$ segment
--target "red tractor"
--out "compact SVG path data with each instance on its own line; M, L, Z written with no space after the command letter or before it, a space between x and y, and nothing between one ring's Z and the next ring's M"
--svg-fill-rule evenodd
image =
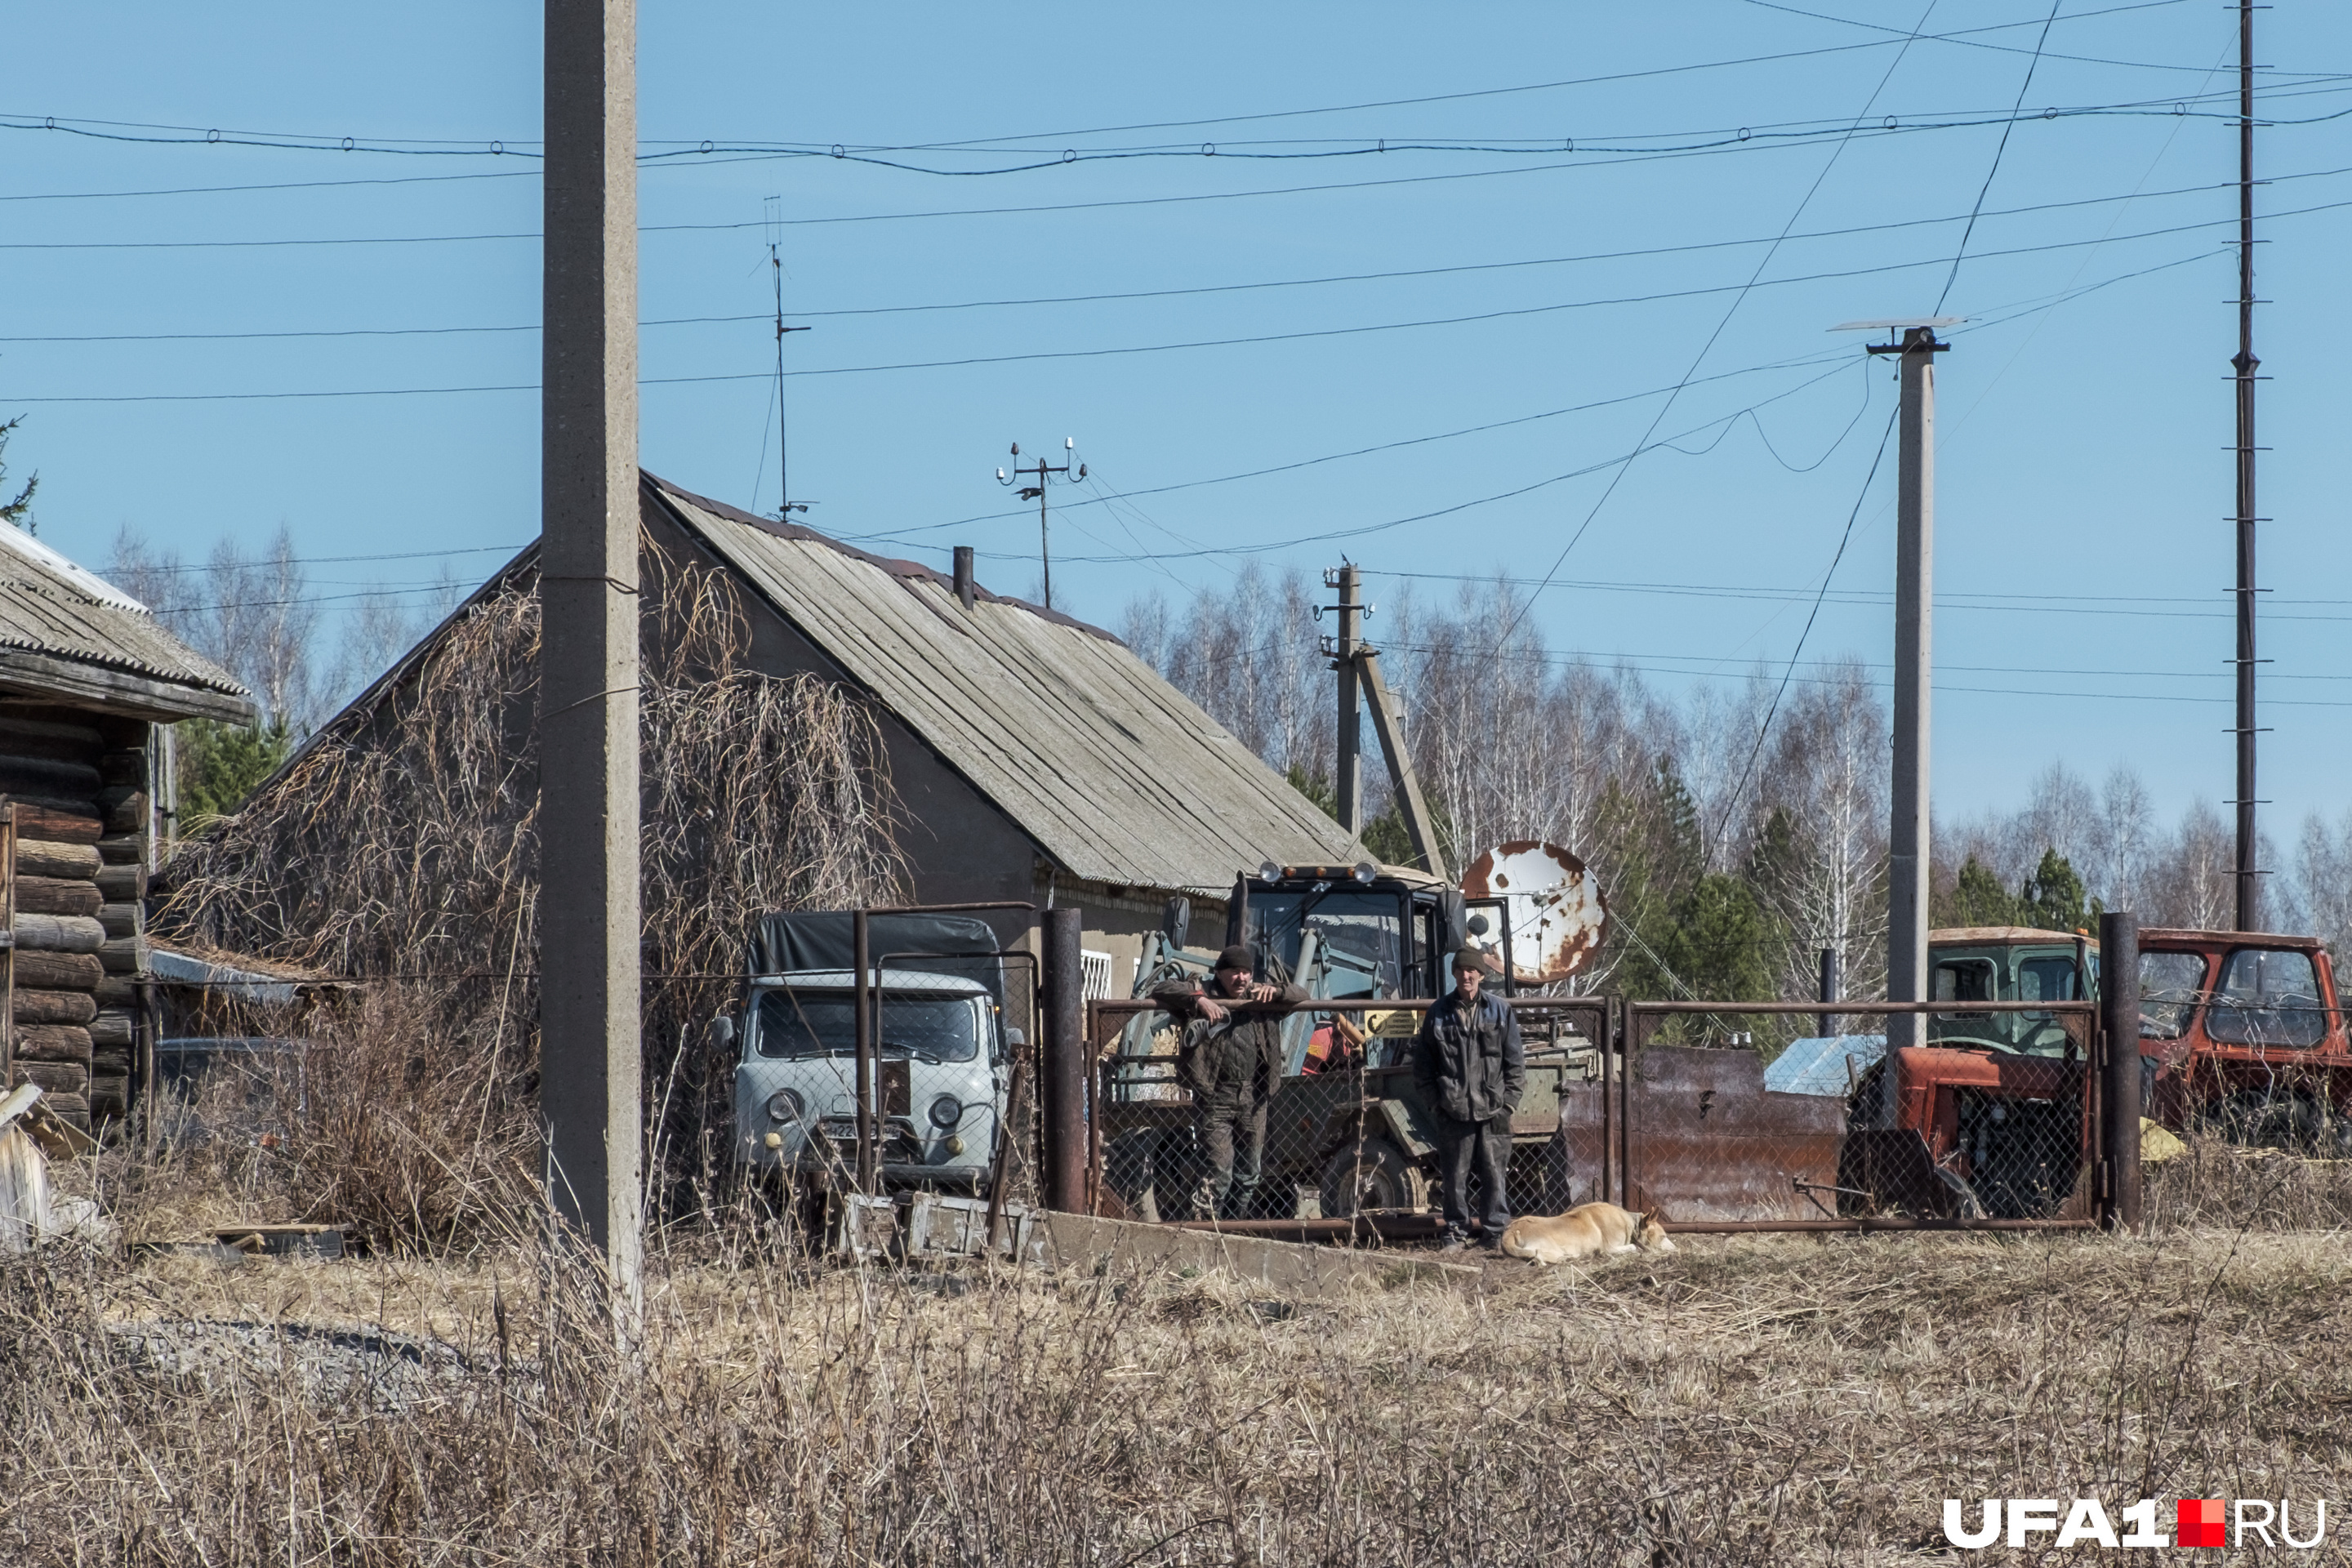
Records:
M2084 1176L2091 1110L2083 1091L2089 1053L2084 1019L2028 1012L1971 1014L1957 1008L1930 1019L1927 1045L1895 1049L1857 1080L1840 1184L1874 1207L1889 1205L1994 1217L2078 1217L2089 1202ZM2158 928L2140 931L2142 1113L2175 1131L2203 1131L2241 1143L2352 1154L2352 1053L2327 952L2315 938ZM1930 933L1931 998L1939 1003L2070 1001L2098 995L2098 947L2086 935L1998 926Z

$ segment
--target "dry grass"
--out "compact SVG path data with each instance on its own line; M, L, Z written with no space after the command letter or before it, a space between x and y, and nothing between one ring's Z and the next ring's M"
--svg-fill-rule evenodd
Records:
M2352 1268L2340 1238L2238 1232L2118 1241L2090 1237L1687 1238L1676 1255L1547 1272L1494 1263L1477 1293L1410 1279L1336 1300L1275 1300L1222 1276L811 1269L719 1234L657 1254L635 1356L614 1356L589 1274L520 1241L465 1259L218 1265L176 1254L135 1262L57 1251L0 1270L0 1559L30 1564L553 1563L1872 1563L1939 1555L1943 1496L2345 1496Z

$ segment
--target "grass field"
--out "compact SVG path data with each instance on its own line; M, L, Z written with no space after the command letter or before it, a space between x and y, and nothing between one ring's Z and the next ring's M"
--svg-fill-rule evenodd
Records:
M2352 1258L2340 1232L2273 1228L2334 1203L2335 1172L2221 1152L2156 1191L2175 1227L2149 1237L1686 1237L1676 1253L1546 1271L1491 1261L1477 1290L1425 1279L1403 1258L1383 1283L1333 1300L1255 1297L1226 1276L814 1269L698 1239L655 1258L642 1342L616 1355L589 1274L520 1241L449 1258L303 1263L51 1250L0 1266L0 1562L45 1565L1048 1563L1884 1563L1944 1561L1943 1497L2159 1498L2194 1496L2347 1498Z

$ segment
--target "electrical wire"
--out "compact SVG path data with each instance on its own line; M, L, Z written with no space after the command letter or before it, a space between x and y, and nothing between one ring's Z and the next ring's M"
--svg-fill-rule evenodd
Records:
M789 321L1140 300L1420 279L1700 253L1771 244L1770 236L1373 272L1074 295L1018 297L788 311ZM468 326L320 329L245 332L131 333L0 335L0 342L41 343L142 342L230 342L535 332L541 329L538 322ZM1981 213L1981 217L1999 218L2234 189L2232 181L2038 204ZM1802 232L1787 237L1793 241L1850 237L1964 222L1969 215L1957 214ZM640 329L709 324L739 324L772 320L771 312L650 319L639 322ZM2273 176L2271 184L2352 174L2352 165Z
M1749 282L1514 308L1454 316L1204 340L1072 350L1050 350L862 365L800 368L785 373L790 377L853 375L1182 352L1330 339L1391 331L1466 325L1581 310L1659 302L1732 292L1743 296L1756 289L1872 276L1941 264L1940 257ZM82 404L236 401L420 395L538 391L538 383L383 389L332 389L279 392L66 395L9 395L9 401L21 404ZM1986 258L2017 256L2158 237L2231 225L2235 220L2214 220L2124 236L2052 243L1979 253ZM640 378L639 385L709 384L772 378L773 371ZM2352 205L2347 200L2270 215L2272 221Z
M1618 468L1544 575L1547 583L1558 572L1612 498L1632 463L1671 409L1682 389L1696 373L1748 296L1758 286L1780 247L1777 240L1738 292L1685 372L1682 382L1670 393L1633 455ZM1836 143L1780 233L1785 240L1822 186L1907 55L1910 45L1906 40L1854 119L1846 137ZM1544 590L1540 584L1512 614L1496 642L1507 647L1509 635ZM1916 39L1938 0L1930 0L1911 30L1911 39Z

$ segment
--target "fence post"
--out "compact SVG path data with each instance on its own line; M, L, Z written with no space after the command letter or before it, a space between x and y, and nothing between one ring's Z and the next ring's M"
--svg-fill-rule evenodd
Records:
M1089 1053L1086 1040L1081 910L1057 907L1044 916L1044 976L1045 1007L1040 1101L1045 1113L1044 1201L1047 1208L1076 1213L1084 1206L1088 1142L1085 1110Z
M2104 1165L2099 1218L2104 1229L2136 1231L2143 1221L2139 1130L2141 1089L2140 1013L2137 918L2133 913L2107 913L2101 916L2100 1090L2101 1152Z
M1824 1005L1838 1002L1841 998L1839 952L1836 948L1823 947L1819 951L1819 979L1818 1000ZM1819 1016L1819 1033L1825 1037L1835 1037L1839 1032L1839 1020L1837 1015L1825 1011Z

